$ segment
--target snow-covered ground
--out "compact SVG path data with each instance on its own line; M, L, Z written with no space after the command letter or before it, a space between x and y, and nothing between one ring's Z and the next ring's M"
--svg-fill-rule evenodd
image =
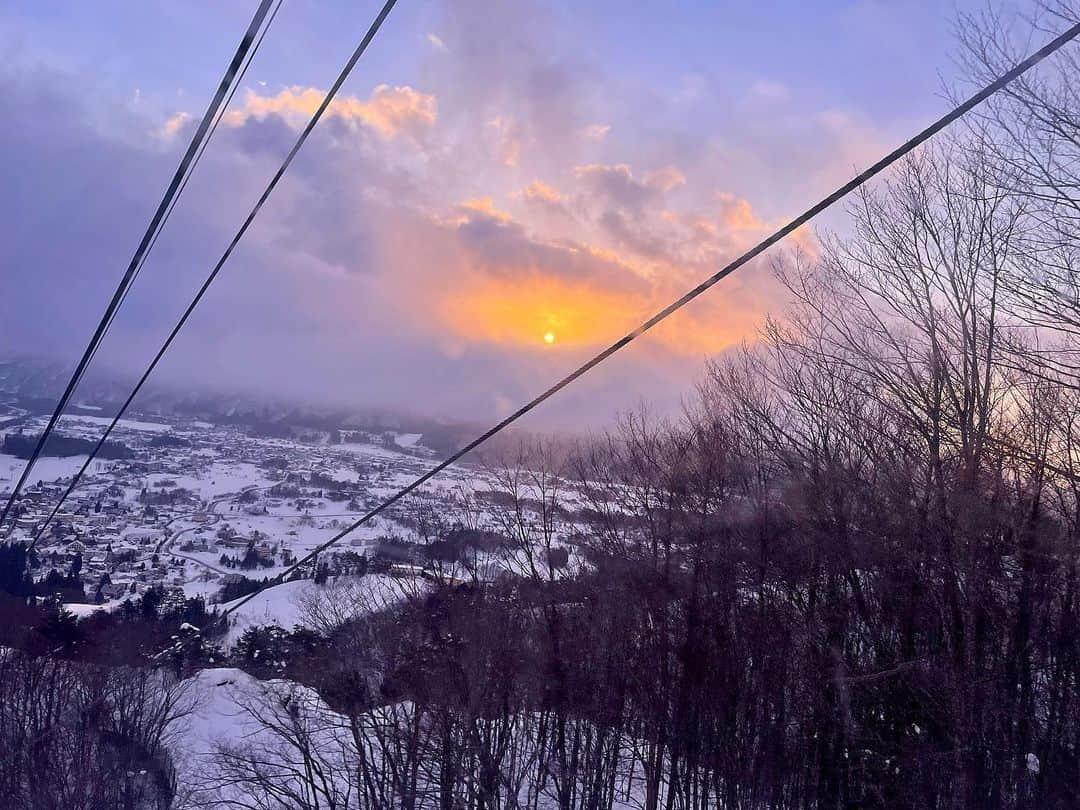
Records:
M423 434L415 433L404 433L402 434L396 434L394 440L397 445L403 447L415 447L421 438Z
M264 590L229 616L229 629L224 641L225 646L231 647L249 627L257 626L276 625L286 630L292 630L301 620L302 601L306 593L317 587L307 580L298 580L284 583ZM242 600L238 599L220 606L226 610L234 609Z
M135 452L132 460L96 461L57 519L61 530L46 536L39 547L65 573L74 553L66 545L74 537L83 542L84 582L91 592L107 573L114 596L120 587L132 587L138 594L150 586L181 587L188 596L201 596L212 604L228 576L242 575L254 579L277 576L437 463L416 453L423 449L421 433L386 433L381 444L360 441L344 444L253 436L244 426L136 417L122 421L117 436ZM384 565L405 563L396 571L402 579L369 577L364 581L383 589L372 597L381 602L402 591L402 580L414 579L413 592L423 588L418 566L428 562L415 548L388 549L387 541L422 542L444 528L463 525L484 529L498 526L491 499L479 496L495 487L495 477L478 468L453 465L418 491L342 537L324 559L347 551L341 570L357 564L355 555L380 556ZM234 642L247 627L271 622L292 630L305 584L289 583L260 596L239 610L228 641ZM509 552L470 552L475 574L488 580L526 567ZM86 456L40 459L29 481L54 484L78 471ZM36 521L43 521L58 490L39 487L29 494L26 517L15 536L26 540ZM64 423L66 435L97 437L106 417L76 416ZM23 460L0 454L0 494L9 487L25 465ZM254 568L238 566L250 548L259 556ZM32 430L45 420L34 416L19 427ZM166 430L182 442L157 442ZM109 547L122 556L118 562L105 559ZM77 606L80 615L94 612L97 606ZM534 497L526 484L519 495Z
M381 745L400 733L403 741L412 733L424 740L426 723L416 721L419 707L407 701L383 705L361 716L358 725L329 707L314 690L285 679L261 681L237 668L214 668L202 670L181 685L179 702L188 711L171 730L166 741L176 767L178 809L189 810L211 806L232 808L343 807L367 807L357 765L363 760L371 770L394 772L401 763L387 757L387 752L402 753L391 741L388 747ZM536 780L536 750L528 745L529 734L518 732L525 744L504 754L501 790L514 786L513 805L548 810L559 807L554 779ZM644 772L628 739L624 758L631 770L628 789L622 789L611 805L612 810L640 810L644 805ZM429 782L431 771L420 772L416 788L428 799L419 806L439 807L439 783ZM537 721L533 715L521 714L516 721L523 726Z
M252 436L242 427L183 421L167 424L150 418L122 420L116 438L136 450L135 461L96 461L67 508L68 529L86 541L83 568L97 578L108 572L118 588L129 584L138 591L161 583L212 602L228 576L273 577L286 570L286 560L302 557L437 463L418 454L423 450L421 434L396 433L382 443L331 444ZM257 720L300 704L300 717L310 725L331 784L348 789L351 737L343 734L343 722L309 689L287 681L259 681L236 669L207 669L185 682L193 712L177 727L170 746L177 760L181 808L195 798L234 801L233 807L255 806L223 780L221 748L261 747L274 780L287 784L298 754ZM422 596L431 586L413 567L398 564L389 569L400 575L339 576L320 586L307 580L282 583L259 594L233 612L223 644L232 648L248 628L274 625L289 631L299 624L318 630ZM467 525L484 528L496 523L491 500L475 496L495 488L494 477L474 468L453 466L418 493L444 526L455 526L459 495L484 514L472 515ZM420 541L419 499L409 497L342 539L335 550L369 555L386 537ZM86 456L40 459L30 482L54 482L75 473ZM527 569L523 553L476 552L477 569L494 572ZM66 417L63 426L66 435L94 438L110 420L104 417ZM10 485L26 462L0 454L0 494ZM254 548L269 565L243 570L228 566ZM61 556L60 571L70 533L44 540L41 549ZM125 596L103 605L68 605L80 617L119 607ZM377 710L392 724L412 710L408 704L395 704ZM54 493L38 488L33 508L44 514ZM120 564L105 559L108 544L126 555ZM177 444L153 441L166 432L186 440ZM168 494L181 489L195 496L169 498ZM523 484L523 497L539 495ZM34 418L27 427L44 425Z
M164 473L154 474L146 478L148 487L158 486L163 481L172 481L176 486L194 492L203 500L210 500L231 493L239 493L248 487L263 487L272 485L282 477L272 477L253 463L216 460L197 475L193 473L176 475Z
M27 480L27 486L43 481L50 482L69 477L79 470L88 456L81 455L60 458L54 457L44 457L39 459ZM0 454L0 492L9 491L27 463L25 459L6 454ZM92 467L95 471L106 470L112 462L95 460Z
M60 420L58 429L65 432L71 432L70 428L75 424L99 426L103 428L111 424L113 420L111 417L104 417L70 414L65 414ZM117 431L132 430L155 433L162 433L167 432L172 428L167 424L138 420L122 419L117 424ZM43 420L41 427L46 423Z
M77 617L82 618L89 616L99 611L111 612L118 609L129 597L105 602L101 604L89 604L69 603L64 605L64 609L71 613Z
M300 753L267 727L271 720L289 723L288 704L294 703L315 743L319 764L329 776L330 790L338 783L337 796L347 792L344 775L347 771L345 753L348 749L348 727L345 719L330 710L312 690L288 681L259 681L241 670L230 668L215 668L202 671L186 682L183 699L191 708L191 713L181 719L170 735L170 750L177 768L178 808L206 807L208 801L216 806L248 807L243 787L230 777L224 750L257 750L271 781L283 789L304 790L303 780L295 776L304 772Z
M336 623L368 613L384 610L423 590L427 586L421 581L403 580L384 575L372 575L361 577L339 577L324 585L316 585L308 580L289 581L266 589L244 604L238 599L221 605L222 610L236 610L229 617L229 629L223 640L224 647L231 648L249 627L276 625L286 630L315 621L332 617Z

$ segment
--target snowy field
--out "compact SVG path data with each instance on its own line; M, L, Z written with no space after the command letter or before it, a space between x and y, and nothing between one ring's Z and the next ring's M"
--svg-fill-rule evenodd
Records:
M203 500L210 500L230 494L237 494L250 487L268 487L281 480L281 476L272 477L251 462L240 462L214 461L203 470L181 474L157 473L146 477L147 485L152 487L160 485L162 481L172 481L177 487L186 489L194 493Z
M284 583L264 590L229 616L229 631L224 641L225 647L231 647L249 627L275 625L290 631L301 622L302 600L316 586L306 579ZM242 600L238 599L222 605L222 609L234 609Z
M27 480L27 486L42 482L51 482L71 476L86 462L86 455L59 458L55 457L46 457L39 459ZM8 454L0 454L0 492L10 491L26 464L26 460ZM112 461L95 461L92 467L92 472L99 472L110 468Z
M427 586L422 583L396 579L385 575L369 575L362 577L342 577L325 585L316 585L307 580L287 582L266 589L238 608L242 599L223 604L222 609L236 609L229 617L229 628L223 643L226 648L232 647L248 628L274 625L286 630L316 622L318 617L333 616L336 622L387 609L420 592Z
M114 420L109 417L102 417L66 414L61 419L57 426L59 431L71 433L72 425L99 426L106 429ZM161 423L126 419L121 419L117 425L117 431L129 430L154 433L165 433L171 429L169 425ZM40 427L43 428L47 424L47 420L42 420Z

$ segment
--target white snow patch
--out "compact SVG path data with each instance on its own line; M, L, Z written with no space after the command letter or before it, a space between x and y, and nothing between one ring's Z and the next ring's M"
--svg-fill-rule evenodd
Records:
M232 668L204 669L185 682L187 699L193 709L173 730L169 744L177 769L178 807L205 806L204 802L223 803L229 806L245 806L246 796L241 786L221 784L214 779L218 745L252 747L268 760L283 780L290 778L286 771L300 763L298 752L257 721L256 716L273 717L280 721L287 720L282 706L295 702L302 717L317 719L318 728L314 735L319 764L338 774L345 773L340 752L348 750L348 726L342 717L330 710L314 691L290 681L279 680L259 681L241 670Z
M63 609L79 618L85 618L99 611L111 612L119 608L124 602L128 601L128 597L126 596L120 599L107 601L101 604L79 603L64 603Z
M270 587L260 593L229 616L229 629L222 641L226 648L231 648L248 628L273 625L289 630L302 623L302 601L309 596L325 595L328 606L320 612L338 617L336 621L345 621L369 613L379 612L427 590L429 584L423 579L397 578L380 574L371 574L361 577L339 577L322 586L316 585L309 580L297 580ZM242 602L242 598L221 605L222 609L227 609Z
M226 647L232 647L249 627L276 625L290 631L300 620L300 608L299 601L308 588L316 587L308 580L295 580L268 588L243 605L229 616L229 629L223 642ZM243 598L222 604L222 609L229 609L241 602Z
M1028 771L1033 774L1038 774L1041 768L1039 758L1033 753L1028 753L1026 756L1026 766Z
M170 430L171 426L167 424L137 420L121 419L116 426L120 429L124 429L156 433L162 433ZM61 423L66 426L69 422L76 422L104 426L110 425L114 419L107 417L65 414L62 418Z
M394 441L397 446L414 448L423 435L419 433L400 433L395 435Z
M26 482L28 486L43 481L49 482L69 477L79 470L86 459L86 455L63 457L40 457ZM8 454L0 454L0 492L11 490L6 482L14 482L21 473L27 461ZM91 471L96 472L106 467L97 465L110 465L109 461L95 461L91 466Z

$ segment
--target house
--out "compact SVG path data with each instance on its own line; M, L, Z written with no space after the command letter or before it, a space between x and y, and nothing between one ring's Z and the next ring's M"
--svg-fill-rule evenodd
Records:
M124 541L141 545L146 545L152 542L155 542L161 538L161 533L159 529L152 527L136 527L127 529L122 532L122 537Z
M108 600L119 599L129 592L130 586L130 582L118 583L111 583L101 586L102 595Z

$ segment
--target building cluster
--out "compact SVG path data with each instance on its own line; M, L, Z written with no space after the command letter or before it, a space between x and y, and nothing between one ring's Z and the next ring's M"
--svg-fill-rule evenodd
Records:
M88 601L112 602L154 587L186 588L212 598L223 584L245 577L260 578L278 573L331 534L377 504L383 496L431 464L418 435L368 434L357 431L333 431L330 436L280 437L253 434L245 427L168 419L148 430L144 422L118 430L115 436L134 452L133 459L96 461L57 513L48 519L83 457L68 459L62 475L27 486L17 506L14 539L28 541L37 536L35 579L41 582L52 572L80 579ZM425 530L413 507L404 503L390 510L322 562L340 569L376 558L396 575L419 575L422 567L406 539ZM89 424L84 431L90 437L99 427ZM10 483L0 479L0 492Z

